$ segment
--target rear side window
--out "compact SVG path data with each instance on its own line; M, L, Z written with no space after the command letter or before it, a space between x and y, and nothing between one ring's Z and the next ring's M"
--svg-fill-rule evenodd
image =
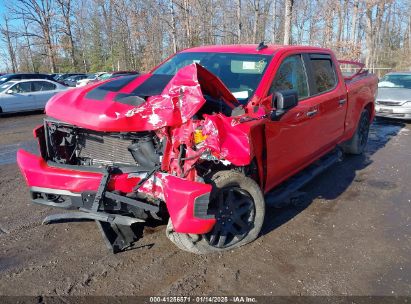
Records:
M334 88L337 83L337 79L335 71L332 62L331 58L316 58L315 56L310 58L312 68L314 77L314 82L317 88L317 93L320 93L328 91Z
M293 89L297 91L299 99L305 98L309 96L308 84L307 77L304 65L302 59L300 55L295 55L288 57L284 60L279 68L271 86L270 90L270 94L274 93L277 91L288 90Z
M45 91L54 90L56 89L56 85L53 84L45 81L37 81L33 82L33 90L36 91Z

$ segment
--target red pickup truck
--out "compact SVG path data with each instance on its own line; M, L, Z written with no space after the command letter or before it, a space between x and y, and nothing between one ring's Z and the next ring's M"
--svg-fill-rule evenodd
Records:
M289 194L339 158L342 152L356 154L362 153L367 142L369 127L374 115L374 103L377 87L377 78L365 71L344 79L333 52L328 49L304 46L279 46L259 44L196 47L179 52L145 75L122 77L63 92L53 97L47 104L45 123L34 130L34 136L39 140L40 157L20 149L17 156L18 164L30 189L32 201L38 204L77 210L72 212L48 216L43 223L78 220L95 220L113 251L123 250L137 239L134 228L152 220L168 221L166 235L181 249L196 253L204 253L231 249L248 243L257 238L263 223L266 203L287 197L283 193Z

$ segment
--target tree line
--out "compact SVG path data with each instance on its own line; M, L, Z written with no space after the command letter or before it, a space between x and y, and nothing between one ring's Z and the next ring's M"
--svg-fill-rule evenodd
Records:
M0 37L4 47L0 49L0 56L7 71L63 72L76 71L88 72L122 70L147 71L178 50L199 45L256 43L263 42L276 44L305 44L332 48L340 58L365 61L367 68L386 67L400 70L411 68L411 3L406 0L215 0L14 0L11 4L4 3L5 8L0 24Z

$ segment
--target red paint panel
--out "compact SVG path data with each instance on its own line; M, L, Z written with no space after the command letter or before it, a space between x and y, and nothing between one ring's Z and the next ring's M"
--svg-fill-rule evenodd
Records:
M47 164L42 158L22 150L17 151L17 163L29 187L37 186L54 189L67 190L72 192L95 191L98 187L102 174L90 172L70 170L51 167L47 165Z
M138 191L165 200L168 210L173 222L174 227L177 232L200 234L210 231L215 223L215 219L202 219L194 217L194 204L197 197L211 191L211 186L207 184L189 181L170 175L161 173L157 173L156 175L144 183ZM42 158L20 149L17 153L17 163L29 187L40 187L53 189L66 190L76 193L80 193L86 191L97 191L102 175L101 173L65 169L48 166ZM137 184L144 175L134 176L128 174L114 175L109 183L108 189L126 192L131 192L133 187Z
M68 123L95 131L119 132L156 130L166 126L177 126L188 121L206 102L203 93L218 98L223 98L229 106L233 107L237 102L235 98L217 77L197 64L191 64L179 70L166 86L160 95L152 96L139 106L135 106L114 101L117 94L131 91L142 83L141 77L145 80L149 75L144 75L136 79L117 92L108 92L102 100L89 99L86 95L93 89L97 89L99 85L78 89L69 90L50 99L46 107L47 115Z
M194 199L203 194L211 192L211 185L189 181L171 175L167 175L164 180L164 191L168 209L173 225L175 231L182 233L192 233L201 234L209 232L217 221L214 219L200 219L194 217Z

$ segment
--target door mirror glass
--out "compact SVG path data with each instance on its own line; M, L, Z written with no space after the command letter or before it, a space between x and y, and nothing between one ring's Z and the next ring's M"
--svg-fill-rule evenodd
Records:
M9 89L4 93L8 94L12 94L10 95L14 94L13 90Z
M271 120L276 120L288 111L298 105L298 94L296 90L285 90L281 91L278 91L273 94L272 105L273 110L271 116Z

